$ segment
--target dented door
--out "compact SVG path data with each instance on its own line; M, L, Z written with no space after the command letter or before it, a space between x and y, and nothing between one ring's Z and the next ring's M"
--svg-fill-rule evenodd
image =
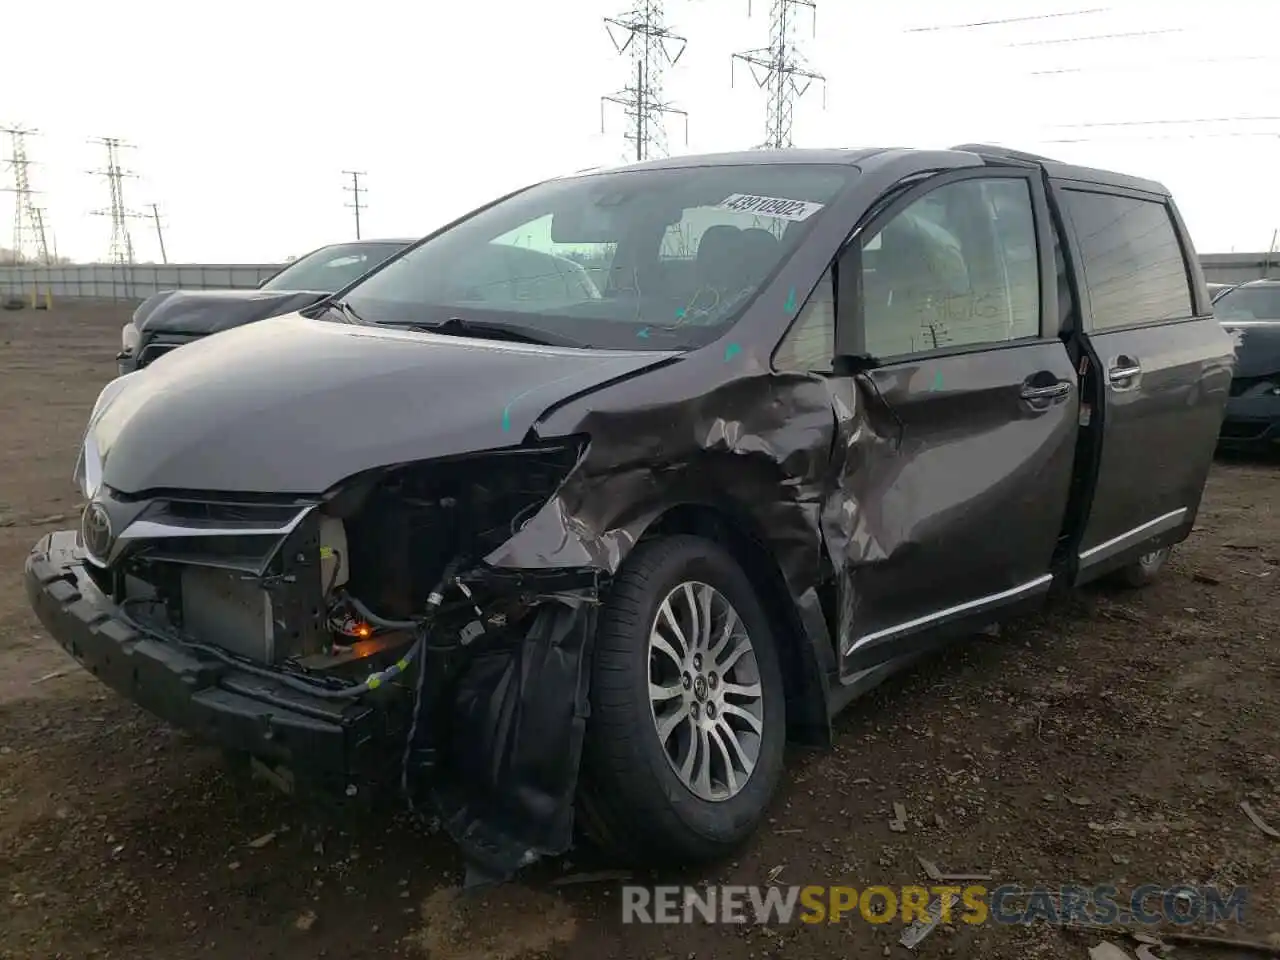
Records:
M861 348L879 363L843 385L847 402L838 406L844 448L840 486L828 507L828 545L843 568L840 579L842 668L845 678L918 649L949 631L988 622L996 611L1046 593L1051 583L1050 566L1067 505L1079 417L1075 368L1057 332L1056 276L1046 255L1047 208L1041 184L1031 173L1012 168L943 175L903 196L864 229L838 269L857 263ZM839 323L850 321L849 304L841 300Z

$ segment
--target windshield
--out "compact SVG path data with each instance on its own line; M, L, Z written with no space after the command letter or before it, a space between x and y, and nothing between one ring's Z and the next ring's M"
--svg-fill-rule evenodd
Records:
M1221 320L1280 320L1280 284L1261 286L1246 286L1238 287L1223 294L1213 304L1214 314Z
M831 200L857 174L856 168L833 165L754 164L659 170L627 170L569 178L540 184L498 203L415 248L352 288L344 299L363 322L434 325L450 319L515 326L530 334L544 333L549 342L569 342L605 349L689 349L715 340L737 318L761 285L795 248Z
M327 246L301 257L261 285L262 290L306 291L332 293L342 289L403 248L406 244L393 242L357 242Z

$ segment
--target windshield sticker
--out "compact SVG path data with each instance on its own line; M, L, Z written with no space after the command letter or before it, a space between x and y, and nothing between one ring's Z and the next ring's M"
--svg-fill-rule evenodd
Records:
M787 314L793 314L796 309L796 290L793 286L789 291L787 299L784 305L784 308Z
M717 205L722 209L726 209L789 221L804 221L825 206L821 203L743 194L733 194Z

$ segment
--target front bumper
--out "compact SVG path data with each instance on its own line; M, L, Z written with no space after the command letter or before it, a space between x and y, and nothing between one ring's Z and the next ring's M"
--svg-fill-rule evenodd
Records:
M1219 443L1222 447L1235 449L1258 448L1280 445L1280 396L1242 396L1229 399L1219 434Z
M355 702L314 697L185 648L142 636L129 625L118 608L87 575L76 531L66 530L47 535L32 549L25 566L26 591L34 612L54 639L83 666L109 687L162 719L201 738L322 779L377 779L395 732L390 728L388 711L363 699Z

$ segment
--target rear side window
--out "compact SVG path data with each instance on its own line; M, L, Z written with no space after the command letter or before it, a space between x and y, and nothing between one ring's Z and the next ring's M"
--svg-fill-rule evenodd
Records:
M1179 239L1166 205L1161 202L1086 191L1066 190L1065 204L1081 245L1084 278L1090 295L1094 329L1103 330L1188 318L1194 315L1187 269Z

